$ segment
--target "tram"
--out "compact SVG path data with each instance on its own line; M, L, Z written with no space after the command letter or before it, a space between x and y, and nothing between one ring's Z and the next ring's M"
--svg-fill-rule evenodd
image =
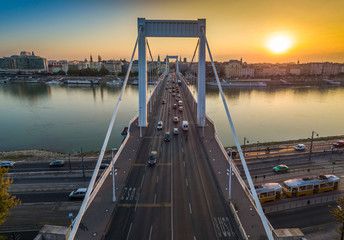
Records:
M306 195L311 195L316 193L320 193L324 192L331 191L338 189L340 179L337 176L333 175L321 175L319 176L306 178L294 179L287 180L282 183L283 191L288 197L296 197Z
M268 202L269 201L273 201L281 198L283 194L281 185L277 183L268 183L264 184L256 186L255 187L260 203Z

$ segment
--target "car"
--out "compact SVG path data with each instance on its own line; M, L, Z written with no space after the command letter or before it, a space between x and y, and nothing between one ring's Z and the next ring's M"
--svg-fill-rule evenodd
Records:
M282 165L275 166L273 169L274 172L285 172L289 170L289 167L285 165L281 164Z
M164 99L163 99L161 103L164 104L166 103Z
M104 163L100 165L100 169L106 169L109 165L110 164Z
M181 112L183 111L183 107L181 106L177 109Z
M178 103L179 106L182 106L183 104L183 102L179 100Z
M150 166L154 166L156 164L157 160L157 151L151 151L148 162L149 167Z
M9 167L10 168L14 166L14 163L11 161L3 161L0 163L0 167L4 167L8 168Z
M173 120L174 123L178 123L179 122L179 118L178 117L174 117Z
M73 191L69 194L69 198L72 199L83 199L85 197L87 190L87 188L78 188L77 190Z
M174 128L173 133L175 134L173 135L178 135L179 133L179 132L178 128Z
M172 96L176 96L175 92L172 92Z
M169 93L172 93L172 90L170 88Z
M54 161L50 163L50 167L63 167L64 165L64 161L62 160L58 160Z
M306 148L307 147L303 144L299 144L297 145L293 148L297 151L304 151Z
M344 147L344 141L343 140L339 140L341 141L338 141L334 143L333 142L333 146L337 148L340 147Z
M173 109L177 109L177 104L173 104Z
M171 141L170 140L170 132L166 132L165 135L164 140L167 142Z
M163 122L161 121L160 120L157 124L157 130L162 130L163 126Z

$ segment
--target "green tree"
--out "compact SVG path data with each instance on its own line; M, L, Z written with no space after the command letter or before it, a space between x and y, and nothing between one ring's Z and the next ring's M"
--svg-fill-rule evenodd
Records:
M9 209L15 206L21 205L21 201L14 196L10 196L12 195L8 193L8 191L13 180L11 180L7 174L8 172L8 168L2 167L0 167L0 178L1 182L0 191L0 225L6 222L6 218L9 214Z
M109 75L110 74L109 70L103 67L99 70L99 75L102 76Z
M59 70L56 74L59 75L66 75L66 74L63 70Z
M336 200L337 206L335 207L329 205L330 211L330 212L334 217L339 224L340 224L338 229L341 235L341 240L343 240L344 238L344 197L339 197L337 201Z

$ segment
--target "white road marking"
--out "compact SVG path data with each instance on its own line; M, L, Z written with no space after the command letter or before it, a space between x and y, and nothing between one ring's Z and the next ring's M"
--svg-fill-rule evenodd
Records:
M145 176L144 174L141 181L140 189L141 188L142 188L143 183Z
M126 199L127 201L130 196L132 188L129 188Z
M182 152L184 152L184 149L182 147Z
M191 215L192 213L191 204L189 202L189 209Z
M157 176L157 177L157 181L156 181L158 184L159 176Z
M149 240L151 240L152 230L152 225L151 227L149 236Z
M130 226L127 236L126 240L130 239L129 238L132 226L132 224L131 222Z
M156 202L156 194L155 192L154 201L154 205Z
M121 200L124 200L125 195L128 188L126 186L124 189L124 192L121 198Z
M137 199L135 207L135 210L134 211L136 212L137 207L140 196L140 194L139 192Z
M186 162L184 160L184 169L186 166Z
M186 177L186 185L188 188L188 181Z
M134 198L136 190L136 188L133 188L132 192L130 196L130 200L131 202Z

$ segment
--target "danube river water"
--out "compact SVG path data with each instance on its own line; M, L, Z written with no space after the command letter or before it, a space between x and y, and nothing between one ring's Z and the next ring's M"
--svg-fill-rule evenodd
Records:
M46 149L59 151L67 153L77 153L81 148L85 151L97 151L101 149L110 120L122 87L94 86L50 86L45 84L13 83L13 84L0 84L0 151L23 149ZM306 138L310 138L312 131L316 131L320 136L344 135L344 87L332 87L323 85L309 87L301 86L254 88L247 89L241 88L223 88L241 145L245 136L251 143ZM138 112L138 87L128 85L122 101L109 143L108 149L119 146L123 138L120 134L122 130ZM234 141L219 92L215 87L207 87L206 102L207 113L215 122L219 137L224 145L234 145ZM154 87L149 85L148 93Z

